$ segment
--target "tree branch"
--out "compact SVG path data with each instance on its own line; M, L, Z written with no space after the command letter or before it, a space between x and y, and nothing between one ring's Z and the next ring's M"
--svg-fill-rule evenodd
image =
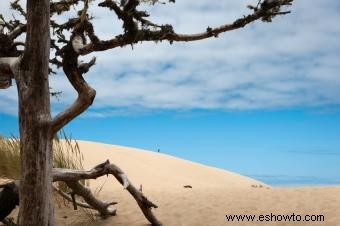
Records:
M116 215L116 209L114 208L110 208L110 206L117 204L116 202L112 202L108 203L102 201L94 197L90 189L87 188L78 181L65 181L66 184L73 190L74 194L76 194L83 197L86 202L87 203L91 206L98 211L103 218L110 216Z
M83 74L87 73L92 66L95 65L96 61L96 57L94 57L87 63L80 63L78 66L78 68L81 74Z
M78 63L78 45L83 45L78 42L81 38L79 35L75 35L71 40L65 50L62 65L63 63L63 69L68 79L73 87L77 92L78 96L75 102L68 108L64 111L59 114L52 120L51 131L51 137L56 133L64 126L73 119L79 115L83 112L92 104L96 94L95 90L87 84L82 75L84 72L83 68L79 68ZM88 68L94 64L94 60L93 62L88 64Z
M21 60L21 57L2 57L4 58L0 58L0 89L6 89L10 87L12 83L12 79L14 78L16 72Z
M265 19L270 18L277 15L289 13L290 12L278 13L277 9L285 5L290 5L293 0L275 0L266 4L262 3L260 8L252 13L236 20L232 23L213 28L208 27L204 32L193 34L179 34L173 31L172 25L165 25L161 26L161 29L156 31L147 29L142 29L137 31L133 39L131 37L128 33L121 34L110 40L102 41L95 43L90 43L84 46L80 51L80 55L86 55L92 52L97 51L103 51L114 48L132 44L137 43L143 41L158 41L167 40L171 43L175 41L178 42L184 42L195 41L209 38L216 37L221 33L227 32L241 28L261 18ZM122 13L120 9L112 6L113 4L111 0L107 0L100 4L113 9L118 12Z
M11 8L19 12L22 16L26 18L27 16L26 12L25 11L21 6L19 3L20 0L16 0L10 3Z
M109 9L114 11L120 20L121 19L123 22L123 26L126 37L130 39L130 42L133 42L138 31L138 25L134 20L134 15L137 11L136 12L136 8L139 4L139 0L126 0L123 6L122 5L123 9L120 8L114 1L110 0L106 0L103 2L98 4L98 6L105 7L109 8Z
M78 4L80 0L60 0L62 1L55 2L51 2L50 7L50 11L52 16L54 13L61 14L64 12L69 11L71 6L74 5Z
M61 190L55 186L53 186L53 189L60 195L65 199L70 202L73 202L73 200L71 196ZM94 209L94 208L86 203L81 202L77 201L76 200L76 205L81 207L83 208Z
M98 165L92 169L87 171L78 170L64 169L57 168L53 169L53 181L63 181L67 183L75 192L79 189L79 184L72 184L76 181L87 179L95 179L101 176L110 174L114 176L127 191L133 196L144 215L149 221L153 226L159 226L163 224L156 218L152 212L152 208L159 208L155 204L148 200L141 191L136 188L129 180L124 172L117 166L110 163L108 159L107 161L103 163ZM80 192L84 198L85 193Z
M78 96L75 102L67 109L59 114L52 120L51 133L52 136L60 130L64 126L72 120L83 112L92 104L96 94L96 91L89 86L83 78L78 69L79 68L68 68L64 66L64 71L71 83L78 93Z
M8 35L11 40L12 40L16 39L19 36L26 31L26 27L28 27L24 24L20 24L14 28Z

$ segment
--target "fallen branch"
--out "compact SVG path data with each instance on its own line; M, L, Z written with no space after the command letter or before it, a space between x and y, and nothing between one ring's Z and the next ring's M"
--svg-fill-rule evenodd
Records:
M99 200L94 197L89 189L82 185L79 181L86 179L95 179L102 176L110 174L114 176L127 191L133 196L144 215L153 226L161 226L162 224L155 216L152 211L152 208L158 208L158 206L153 203L146 198L143 193L132 184L125 173L117 166L110 163L108 159L107 161L94 167L93 169L87 171L79 170L66 169L56 168L53 169L53 182L62 181L66 183L73 191L76 194L83 197L86 203L95 209L99 211L102 216L107 216L112 214L116 210L112 211L108 207L117 203L106 203ZM72 202L72 198L66 194L69 200Z
M83 208L94 209L94 208L86 203L77 201L75 200L73 200L72 196L71 196L58 188L55 186L53 186L53 189L60 195L65 199L70 202L76 203L74 204L77 206L79 206Z
M98 199L92 194L91 190L87 188L78 181L67 181L66 183L68 187L69 187L73 190L74 194L76 194L83 197L86 203L87 203L92 207L98 211L103 218L110 216L116 215L116 210L115 208L111 208L109 207L118 203L114 202L104 202Z

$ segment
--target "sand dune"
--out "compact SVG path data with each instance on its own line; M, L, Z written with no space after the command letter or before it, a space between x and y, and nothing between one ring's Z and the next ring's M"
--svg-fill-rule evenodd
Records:
M340 187L273 188L258 181L227 171L206 166L173 157L160 153L118 146L81 141L79 145L84 155L85 168L89 169L107 159L121 167L136 186L142 185L144 194L159 206L155 213L165 226L203 226L246 225L318 225L340 226ZM100 197L105 200L119 202L117 216L111 217L105 220L99 219L92 223L81 211L64 208L56 208L57 225L98 225L145 226L149 224L142 214L134 200L118 183L113 177L103 177L95 181L91 181L90 186L94 189L104 184ZM273 220L275 215L279 221L256 221L260 218L256 218L253 222L245 221L241 222L236 220L228 222L226 215L235 215L269 215ZM289 222L282 219L277 215L293 215L301 215L301 221ZM324 222L310 221L303 221L306 215L324 215ZM189 185L193 188L184 188L183 185Z
M212 226L235 225L323 225L340 226L340 187L298 188L274 188L257 181L231 172L202 165L160 153L118 146L87 142L80 142L80 146L85 158L85 167L90 168L107 159L121 167L136 186L143 185L143 192L160 207L154 211L166 226ZM104 188L100 195L103 199L118 201L118 215L105 220L99 220L93 223L82 221L72 212L67 213L62 211L61 217L65 214L68 218L59 218L59 225L111 225L142 226L149 225L139 210L135 202L130 196L113 178L110 177L91 182L91 187L95 188L105 182ZM302 216L323 214L326 222L257 222L228 222L226 215L231 214L241 215L245 214L266 215L271 213L275 215L298 214ZM192 189L182 187L185 185L191 185Z

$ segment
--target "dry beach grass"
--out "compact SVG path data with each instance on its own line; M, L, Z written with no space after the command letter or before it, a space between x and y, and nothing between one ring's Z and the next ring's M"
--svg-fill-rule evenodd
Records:
M80 150L77 142L71 138L66 136L63 132L61 135L62 139L61 141L57 136L53 142L53 163L54 167L61 168L79 169L83 169L83 156ZM20 170L20 141L17 137L12 137L8 139L5 138L0 135L0 178L18 179Z

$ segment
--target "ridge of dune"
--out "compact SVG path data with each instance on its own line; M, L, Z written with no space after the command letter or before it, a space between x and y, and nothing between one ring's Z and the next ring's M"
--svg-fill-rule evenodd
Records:
M89 169L102 162L108 159L113 163L122 168L133 182L137 184L145 184L149 189L174 188L181 188L185 185L190 185L197 188L207 188L207 187L219 189L242 188L249 188L253 185L269 186L263 183L236 173L225 170L203 165L195 162L178 158L167 154L129 147L99 143L87 141L77 141L79 145L80 149L84 156L84 165L85 169Z

